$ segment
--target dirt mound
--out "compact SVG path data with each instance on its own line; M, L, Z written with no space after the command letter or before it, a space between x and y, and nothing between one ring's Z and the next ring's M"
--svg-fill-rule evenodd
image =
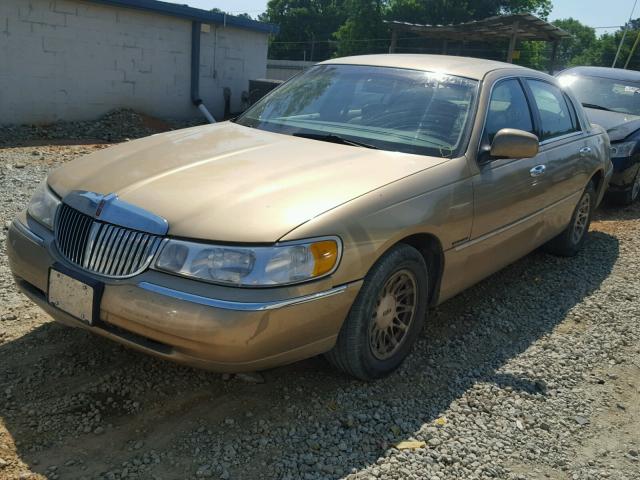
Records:
M44 125L10 125L0 126L0 147L74 143L69 140L84 140L84 143L115 143L131 139L139 138L153 134L197 124L203 122L195 121L167 121L160 119L128 109L117 109L109 112L97 120L85 121L58 122Z

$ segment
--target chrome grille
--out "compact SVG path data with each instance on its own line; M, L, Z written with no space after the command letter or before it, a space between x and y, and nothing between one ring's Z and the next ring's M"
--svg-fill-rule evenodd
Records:
M102 275L117 278L129 277L141 272L149 266L161 243L162 237L99 221L63 204L57 218L55 232L58 249L67 260L85 270Z

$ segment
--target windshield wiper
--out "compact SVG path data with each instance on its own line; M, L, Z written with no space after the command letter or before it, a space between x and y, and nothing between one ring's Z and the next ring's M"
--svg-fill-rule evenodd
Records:
M611 109L610 108L595 104L589 103L582 103L582 106L588 108L601 110L608 111L613 111L611 112L615 111Z
M353 140L345 138L341 136L333 134L322 134L312 133L296 132L291 135L298 137L311 139L346 145L356 146L361 147L372 149L379 149L378 147L366 143Z

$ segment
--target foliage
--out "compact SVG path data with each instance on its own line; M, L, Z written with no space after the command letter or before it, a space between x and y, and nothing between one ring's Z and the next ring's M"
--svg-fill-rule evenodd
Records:
M554 25L572 34L574 38L562 40L558 47L556 59L556 64L564 66L585 65L591 65L594 61L594 50L597 40L595 29L584 25L577 20L571 18L553 21Z
M594 50L594 56L596 64L610 67L612 66L619 46L623 36L623 31L620 30L612 34L604 34L598 41ZM616 63L616 68L623 68L631 52L632 47L637 38L640 33L640 18L630 22L626 36ZM628 69L640 70L640 45L631 59Z
M388 48L388 36L387 29L383 23L384 5L382 0L346 0L345 9L348 14L344 23L339 27L334 36L338 42L337 55L342 56L367 53L379 53L380 40L384 39L382 46L383 51Z
M551 0L343 0L269 0L266 12L259 16L260 20L280 24L280 34L271 41L270 56L277 59L316 60L351 54L383 52L387 50L389 42L389 30L382 21L390 19L418 23L453 23L483 18L493 15L526 12L530 12L545 18L551 10Z
M270 48L270 57L278 59L313 60L330 58L333 54L334 48L331 42L333 35L348 18L347 12L344 6L345 1L335 0L270 0L265 13L259 16L259 20L280 24L280 33L272 42Z
M288 0L269 0L266 12L259 16L260 20L280 24L280 33L270 41L270 58L317 61L336 56L387 52L391 33L383 21L392 20L426 24L448 24L480 19L495 15L529 12L546 19L552 8L552 0ZM560 41L556 54L555 69L578 65L594 65L611 66L623 34L622 30L597 37L594 29L572 18L552 22L574 36ZM551 44L544 42L521 41L518 46L520 57L515 62L544 71L550 66ZM506 42L499 42L469 45L457 41L458 45L449 45L447 53L501 59L506 57ZM407 33L399 44L399 51L408 51L442 53L443 42L414 37ZM640 19L631 21L617 65L623 67L640 30ZM640 68L640 52L636 52L628 67L636 69Z
M570 18L552 22L557 26L573 34L572 38L562 40L559 44L556 57L555 69L558 70L578 65L611 67L623 36L623 29L597 37L594 29L582 24L577 20ZM539 69L547 69L550 62L550 47L542 42L522 42L521 49L521 64ZM628 25L628 30L616 64L616 68L623 68L631 52L632 47L640 32L640 19L631 21ZM628 68L636 70L640 69L640 53L637 49L630 61Z
M251 20L254 19L247 13L242 13L238 14L235 14L234 16ZM231 15L226 12L216 7L209 9L210 12Z

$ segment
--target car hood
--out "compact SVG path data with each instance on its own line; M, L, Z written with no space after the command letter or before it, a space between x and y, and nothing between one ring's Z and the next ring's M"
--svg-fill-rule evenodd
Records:
M606 129L612 142L621 141L640 128L640 116L630 114L601 110L597 109L585 108L585 112L591 122L600 125Z
M165 218L169 224L169 234L174 236L232 242L274 242L301 224L344 203L394 181L443 162L445 159L376 150L324 142L268 132L226 122L155 135L99 151L70 163L53 172L49 178L49 185L61 197L76 189L104 194L115 193L120 199Z

